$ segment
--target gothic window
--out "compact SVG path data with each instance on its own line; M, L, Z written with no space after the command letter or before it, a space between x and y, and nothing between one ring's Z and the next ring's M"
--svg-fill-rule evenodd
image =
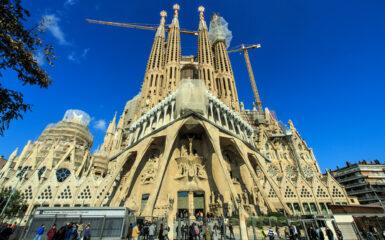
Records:
M69 170L65 168L62 168L56 171L56 173L57 181L60 182L64 182L68 177L71 174Z
M38 179L40 180L42 175L45 171L46 170L46 166L43 166L43 167L39 169L38 174Z
M266 143L265 146L265 150L269 150L269 147Z
M181 79L198 79L198 72L193 65L187 65L183 67L181 71ZM203 75L203 79L205 79L206 78L205 74L205 70L203 69L202 68Z
M302 144L298 144L298 149L301 150L303 149L301 145Z

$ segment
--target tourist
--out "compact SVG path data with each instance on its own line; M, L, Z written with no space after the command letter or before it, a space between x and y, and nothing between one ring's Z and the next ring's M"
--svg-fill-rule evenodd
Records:
M144 232L144 240L148 240L149 238L149 222L146 221L144 227L143 226Z
M230 239L235 239L234 233L233 230L233 226L230 221L228 226L230 234Z
M51 239L54 240L63 240L64 238L66 227L67 226L62 226L55 234L53 238Z
M163 233L164 229L163 228L163 224L161 223L159 228L158 237L159 240L163 240L164 238L164 231Z
M40 240L43 234L44 234L45 228L45 226L46 225L42 224L37 231L36 234L35 238L32 240L36 240L36 239Z
M317 230L319 231L317 231L318 235L318 239L321 240L325 240L325 237L323 232L320 226Z
M338 240L343 240L343 236L341 230L340 232L339 228L336 228L336 232Z
M332 231L327 227L324 229L326 230L326 234L329 240L334 240L334 235Z
M263 240L267 239L266 238L266 235L263 229L261 231L261 236Z
M293 240L298 238L298 232L297 227L293 224L291 224L290 231L290 239L291 239Z
M11 227L11 225L10 225L6 223L5 223L2 228L2 231L0 233L0 239L3 240L8 240L10 236L11 234L12 236L13 231Z
M135 223L132 227L132 239L134 240L138 240L138 237L140 232L137 225Z
M15 221L12 225L11 227L13 232L15 232L17 228L17 221Z
M211 230L209 224L206 223L204 230L204 235L206 240L211 240Z
M217 225L215 223L213 230L212 237L213 239L211 240L218 240L219 238L219 232L220 232Z
M308 229L308 237L312 240L317 240L317 234L311 225Z
M75 238L79 240L83 237L82 236L84 230L83 223L78 223L77 226L77 238Z
M133 239L132 238L132 231L133 227L131 222L130 224L127 231L127 237L125 237L129 240Z
M193 223L193 230L194 236L194 240L197 240L199 237L199 232L200 234L199 229L199 228L197 224Z
M274 231L272 227L270 226L269 225L268 235L270 240L274 240Z
M169 225L168 227L167 223L165 223L163 229L163 233L164 239L169 240L168 235L168 234L170 230Z
M52 240L55 234L56 234L56 229L57 231L56 227L56 223L55 225L54 223L47 233L47 238L48 236L47 240Z
M149 240L154 240L155 230L156 230L155 223L151 223L151 225L149 227Z
M278 239L281 239L280 232L280 228L279 230L278 224L275 229L275 231L277 235Z
M91 239L91 235L90 224L91 223L87 224L85 229L84 232L83 236L83 240L89 240Z
M73 234L73 230L72 226L73 224L69 222L68 222L66 226L66 228L64 234L64 240L70 240Z

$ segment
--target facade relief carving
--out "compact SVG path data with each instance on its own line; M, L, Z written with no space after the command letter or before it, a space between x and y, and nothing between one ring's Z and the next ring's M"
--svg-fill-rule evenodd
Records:
M152 184L156 176L157 171L159 164L159 160L160 154L158 150L151 150L151 153L150 151L149 156L141 175L141 184Z

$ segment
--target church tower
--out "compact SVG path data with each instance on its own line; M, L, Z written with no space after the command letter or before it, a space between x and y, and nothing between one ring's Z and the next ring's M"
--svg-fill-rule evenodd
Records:
M197 9L200 13L200 19L198 33L198 51L197 55L199 67L199 79L204 81L207 89L215 95L217 94L217 90L214 79L214 60L210 41L206 21L205 21L203 12L205 10L203 6L201 6Z
M213 14L210 24L211 40L213 46L215 57L215 69L216 73L215 80L217 86L218 98L233 110L239 112L239 102L235 82L233 73L227 50L226 37L226 31L229 31L225 25L224 19L215 14Z
M156 105L166 93L163 91L164 87L164 79L165 43L165 18L168 14L164 11L160 13L161 17L161 21L156 33L152 48L148 61L144 79L142 88L140 105L137 117L138 117Z
M167 41L167 45L165 61L165 67L166 85L167 83L166 90L166 95L173 93L176 89L178 85L180 78L180 71L181 51L180 30L178 16L178 11L180 8L178 4L174 4L173 8L174 10L174 16L172 22L170 26Z

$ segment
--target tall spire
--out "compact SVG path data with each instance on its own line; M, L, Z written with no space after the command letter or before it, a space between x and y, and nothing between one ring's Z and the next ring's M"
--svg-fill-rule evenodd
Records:
M170 29L167 40L167 44L165 64L165 76L167 85L166 87L167 95L175 91L177 87L178 83L180 79L180 69L181 51L180 30L178 16L179 15L178 11L181 7L177 4L174 4L173 8L174 10L174 16L171 24Z
M204 81L207 89L216 95L216 87L214 79L214 63L212 50L210 41L208 33L207 25L204 19L204 15L203 13L205 9L202 5L197 9L200 13L200 20L198 34L198 52L199 74L199 79L205 80Z
M232 109L239 112L239 102L236 87L231 65L228 54L227 50L226 41L226 31L229 32L226 26L227 24L224 20L217 15L215 13L212 17L210 24L210 32L214 31L213 32L213 44L215 60L215 67L216 75L215 82L217 86L218 97L227 105Z
M164 75L165 42L165 18L167 15L166 11L160 11L161 20L156 33L147 65L142 87L140 105L138 115L135 117L138 118L144 113L150 109L166 96L166 95L163 89L165 88Z

